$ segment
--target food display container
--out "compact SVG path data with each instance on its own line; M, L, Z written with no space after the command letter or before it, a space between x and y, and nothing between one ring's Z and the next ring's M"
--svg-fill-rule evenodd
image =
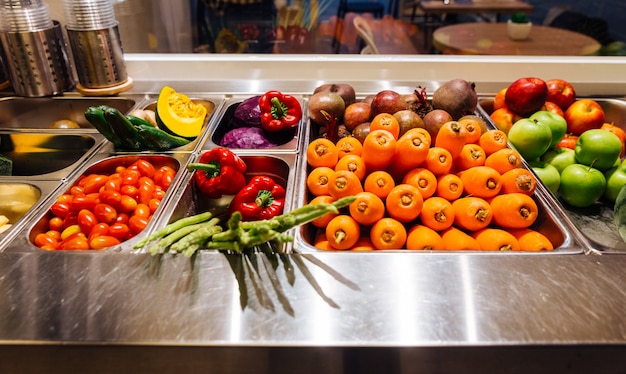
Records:
M6 251L30 252L42 250L34 245L34 240L37 235L48 230L48 221L50 217L50 208L59 196L65 193L78 181L80 177L95 174L111 175L118 166L129 166L139 159L148 161L157 169L162 166L168 166L177 171L176 175L157 209L152 216L158 216L163 210L166 203L178 185L181 175L179 171L192 154L188 152L181 152L164 155L149 154L145 155L129 154L113 154L101 152L94 155L74 172L66 181L56 188L46 201L38 205L36 213L20 227L20 231L15 240L7 246ZM119 251L131 248L136 236L116 246L109 247L103 250ZM145 229L139 235L148 230L156 220L151 219Z
M582 253L576 229L565 214L559 208L555 209L549 191L539 182L538 187L533 196L539 208L540 215L536 221L530 228L534 229L546 236L554 247L554 251L531 252L535 254L569 254ZM313 198L307 190L306 183L307 174L310 168L307 164L306 152L302 152L298 166L299 172L297 186L296 205L305 204ZM317 252L324 251L314 247L314 239L321 230L310 223L299 228L296 245L300 251ZM304 144L308 144L318 136L319 131L316 125L311 124L305 136ZM477 110L475 114L484 120L489 128L496 128L485 113ZM422 253L443 252L430 250L424 251L409 251L398 249L393 252L416 253ZM446 253L454 252L473 253L485 253L485 251L442 251ZM532 253L528 252L509 251L508 254ZM528 168L527 164L522 166Z
M298 151L299 140L301 139L302 130L306 117L306 108L304 100L300 99L304 115L300 125L291 132L282 132L279 134L272 134L256 128L250 131L260 131L263 135L273 146L267 147L264 142L263 148L256 148L248 147L236 148L240 151L249 151L256 152L266 149L270 152L290 153L294 153ZM220 114L215 127L211 132L210 137L204 144L202 148L207 149L220 145L224 135L234 128L232 124L234 114L237 108L243 101L252 96L236 97L227 100Z
M589 207L579 208L569 205L560 198L557 193L555 197L555 203L553 209L563 211L569 221L574 223L576 230L582 237L581 244L585 245L587 250L598 251L607 254L626 254L626 244L620 236L614 223L613 204L605 200L601 199ZM612 123L626 130L626 101L620 99L604 98L592 98L600 104L605 114L605 122ZM493 111L493 100L486 98L479 102L479 109L487 118ZM547 189L546 194L552 195Z

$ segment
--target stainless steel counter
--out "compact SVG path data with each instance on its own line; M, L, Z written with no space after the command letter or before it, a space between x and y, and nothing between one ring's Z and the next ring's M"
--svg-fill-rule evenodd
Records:
M108 372L114 370L148 372L203 372L318 373L368 372L375 373L474 371L539 372L623 372L626 364L623 352L626 348L626 256L574 253L515 254L509 253L305 253L286 255L229 255L206 251L191 259L169 255L158 257L128 252L34 252L0 251L0 372ZM504 83L530 73L541 77L571 79L582 95L626 96L626 58L506 59L439 56L338 58L281 56L279 61L267 56L166 56L132 55L127 56L128 71L135 81L134 92L156 92L164 82L185 91L229 94L262 92L267 88L308 93L322 81L352 83L359 93L375 92L382 87L407 89L420 84L432 87L454 76L476 81L479 93L492 94Z

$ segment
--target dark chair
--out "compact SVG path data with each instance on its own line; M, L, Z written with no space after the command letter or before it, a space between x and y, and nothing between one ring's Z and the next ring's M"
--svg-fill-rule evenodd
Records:
M385 5L376 0L368 1L360 1L340 0L338 8L337 17L339 19L343 19L347 13L351 12L361 14L366 13L370 13L376 18L382 18L385 12Z

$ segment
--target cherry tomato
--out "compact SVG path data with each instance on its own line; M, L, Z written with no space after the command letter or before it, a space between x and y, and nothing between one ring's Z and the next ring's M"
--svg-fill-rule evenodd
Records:
M120 190L120 193L123 195L129 196L136 200L139 198L139 189L135 186L127 185L123 185Z
M90 248L89 245L87 238L83 236L75 236L70 239L65 241L60 245L59 249L70 250L87 250Z
M89 246L91 249L95 249L97 250L101 249L120 244L120 240L112 236L106 235L102 235L92 238L89 242Z
M78 212L78 225L81 231L87 235L89 235L92 229L98 222L96 217L92 211L85 209L83 209Z
M120 204L119 210L123 212L132 212L136 207L138 203L135 199L131 197L126 195L122 195L122 198Z
M104 186L107 181L109 177L107 175L99 174L91 174L86 177L80 181L78 185L83 187L85 195L91 193L98 192L102 186Z
M121 223L115 223L110 226L109 227L108 232L107 234L120 240L125 240L128 236L130 232L130 230L127 224Z
M147 225L149 220L147 218L135 215L134 215L130 217L128 226L132 234L136 234L142 231Z
M127 225L129 221L129 215L126 213L122 213L118 213L118 214L116 218L115 223L120 223L125 224Z
M50 230L45 233L45 234L58 241L61 241L61 232L58 230Z
M128 169L121 173L120 174L120 175L122 179L122 186L126 185L137 186L139 181L140 176L141 178L141 174L138 170L132 169Z
M108 204L100 203L95 205L93 213L98 221L99 222L110 224L114 223L117 216L117 212L115 208Z
M57 199L57 202L61 203L65 203L67 204L71 203L72 199L73 199L73 195L72 195L68 193L60 195Z
M174 169L168 166L161 166L155 173L153 179L156 185L160 186L163 190L167 190L167 189L171 184L175 176L176 172Z
M163 199L165 195L165 191L159 186L157 185L155 188L155 190L152 197L155 199L161 200Z
M62 231L63 227L63 218L56 216L51 218L50 218L48 222L48 226L50 230Z
M70 212L63 220L63 228L65 229L73 225L76 225L78 220L77 215L79 213L75 212Z
M111 190L104 190L106 191L102 191L99 195L99 199L101 203L107 204L117 209L120 205L122 199L122 195L120 192Z
M49 246L53 248L58 248L59 244L59 241L46 233L40 233L35 236L34 244L38 247L40 247Z
M139 203L136 207L133 213L133 216L137 216L145 218L149 217L151 213L149 206L147 204Z
M150 209L151 214L153 214L158 208L160 204L161 200L162 199L153 198L149 200L148 205L148 206Z
M147 204L152 197L155 190L155 185L153 180L147 177L141 177L139 181L139 199L138 199L140 203Z
M72 200L70 204L70 210L77 212L83 209L89 210L93 210L98 201L99 200L91 195L76 195Z
M131 167L135 167L141 174L143 176L147 177L152 178L156 171L154 165L148 161L143 159L138 159L140 160L135 161Z
M126 168L126 167L122 165L120 165L115 168L115 173L120 174L127 169Z
M71 187L69 192L71 196L72 195L83 195L85 194L84 189L83 187L76 185Z
M92 228L88 235L88 240L90 243L92 239L98 236L107 235L109 230L109 225L105 223L98 223Z
M70 204L62 202L57 201L51 206L50 210L54 216L62 218L65 218L70 212Z
M104 191L120 191L122 183L122 179L120 175L119 174L115 174L110 176L104 185Z

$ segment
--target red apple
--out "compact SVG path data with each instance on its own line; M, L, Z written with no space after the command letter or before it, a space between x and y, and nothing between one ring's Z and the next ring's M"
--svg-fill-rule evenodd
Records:
M553 102L556 104L564 111L573 103L576 101L576 93L574 87L568 82L564 80L560 79L551 79L546 81L546 84L548 88L548 95L546 100Z
M568 132L578 136L587 130L600 128L603 124L605 119L605 115L603 110L599 103L591 99L579 99L570 105L564 113L564 117L568 124Z
M545 103L548 93L546 82L539 78L533 77L525 77L517 80L510 84L505 93L505 102L506 106L516 113L522 116L529 115L539 110Z
M577 141L578 139L578 135L569 134L565 134L563 137L555 147L564 148L574 149Z
M542 108L542 110L548 111L559 115L564 118L564 111L556 104L550 101L546 101Z
M503 107L498 109L491 113L490 117L495 126L500 130L508 134L510 129L516 121L522 118L522 117L513 112L507 107Z

